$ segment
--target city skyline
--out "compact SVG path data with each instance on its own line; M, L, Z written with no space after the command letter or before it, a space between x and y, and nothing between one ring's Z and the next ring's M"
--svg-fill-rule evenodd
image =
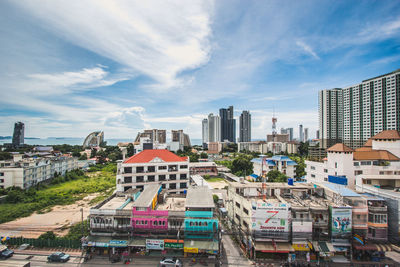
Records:
M40 137L56 136L63 137L82 137L93 131L104 131L109 138L134 138L142 129L181 129L195 139L201 139L201 121L208 113L230 105L235 107L234 117L239 118L241 110L249 110L252 115L252 139L263 139L271 130L271 119L274 106L278 122L277 128L294 128L293 136L298 136L298 124L308 128L311 139L318 128L318 91L337 87L344 88L360 82L367 77L373 77L387 73L399 68L398 40L400 36L400 3L391 1L369 1L322 3L310 1L285 5L280 3L208 2L162 4L158 2L136 3L132 7L129 2L104 3L87 1L80 2L80 6L48 2L37 5L35 1L1 1L0 6L2 29L0 50L1 90L0 135L12 135L13 124L18 121L24 122L27 136ZM86 14L90 4L91 16Z

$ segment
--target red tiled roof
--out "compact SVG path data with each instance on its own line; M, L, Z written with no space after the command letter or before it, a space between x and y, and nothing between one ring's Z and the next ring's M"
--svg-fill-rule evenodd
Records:
M374 150L370 149L372 150L356 150L353 155L353 159L356 160L376 160L395 161L399 161L400 159L396 156L390 152L385 150Z
M327 149L327 151L332 152L353 152L353 150L347 146L342 143L338 143L336 144L331 147Z
M372 147L372 139L370 139L372 138L368 139L366 143L365 142L364 147Z
M151 150L144 150L141 152L131 157L124 161L124 163L146 163L151 162L154 158L158 158L165 162L178 162L187 161L187 157L180 157L177 155L167 150L163 149L155 149Z
M372 139L385 139L396 140L400 140L400 135L398 131L396 130L386 130L379 133L372 137Z

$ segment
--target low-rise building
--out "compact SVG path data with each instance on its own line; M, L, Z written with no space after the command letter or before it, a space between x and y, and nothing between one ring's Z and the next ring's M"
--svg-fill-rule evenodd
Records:
M161 183L162 188L172 193L183 193L187 190L189 181L189 157L180 157L170 151L161 149L156 149L154 150L145 150L123 161L118 163L116 180L117 186L117 191L122 192L132 188L144 189L145 185Z
M190 164L189 162L190 175L209 175L214 176L218 175L218 173L217 166L215 162L191 162Z
M295 169L297 165L297 163L289 158L288 156L280 155L276 155L270 158L267 158L263 156L260 156L260 158L256 158L251 161L253 164L253 173L257 175L265 178L269 171L273 170L277 170L289 177L294 177L295 175Z
M48 180L57 175L63 175L67 172L78 168L77 159L73 157L59 156L49 156L37 158L24 158L22 154L15 154L12 160L0 160L0 188L6 188L14 186L26 189L37 184Z

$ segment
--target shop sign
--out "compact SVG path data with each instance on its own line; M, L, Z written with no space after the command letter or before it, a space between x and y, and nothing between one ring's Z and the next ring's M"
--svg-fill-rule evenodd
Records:
M163 247L168 248L179 249L183 249L184 245L183 243L165 243L165 246Z
M209 254L218 254L218 251L210 250L206 250L206 253Z
M297 251L310 251L310 249L307 244L292 244L292 247Z
M252 202L252 229L260 231L289 232L289 224L288 222L291 216L289 208L291 207L287 204L283 203L278 203Z
M160 250L164 250L164 240L150 239L146 239L146 249Z
M127 241L125 240L110 240L109 242L109 246L116 247L127 247ZM96 246L97 244L99 242L96 242Z
M184 247L184 252L191 253L196 253L197 255L198 251L198 248Z
M95 245L93 246L100 247L109 247L109 244L108 243L100 242L95 242Z

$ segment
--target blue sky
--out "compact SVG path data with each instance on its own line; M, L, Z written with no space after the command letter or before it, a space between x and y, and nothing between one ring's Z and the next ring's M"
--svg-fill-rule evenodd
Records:
M250 110L252 117L252 137L259 140L271 131L271 120L273 108L278 118L278 127L294 127L296 137L298 125L310 128L310 134L313 138L318 125L318 90L352 85L366 79L400 68L400 1L394 1L188 1L79 1L23 0L19 1L0 1L0 135L11 135L14 121L25 121L27 136L42 137L53 136L82 137L95 130L104 130L107 138L134 138L137 132L145 128L183 129L193 138L201 138L201 121L209 112L218 113L219 108L234 105L237 118L243 109Z

